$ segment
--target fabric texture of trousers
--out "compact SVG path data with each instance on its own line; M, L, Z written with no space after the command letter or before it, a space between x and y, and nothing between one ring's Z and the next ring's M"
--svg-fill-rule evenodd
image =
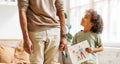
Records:
M34 32L29 32L29 35L33 45L33 52L30 56L30 63L33 64L57 64L58 63L59 51L60 37L60 28L52 28L54 29L44 30L46 31Z

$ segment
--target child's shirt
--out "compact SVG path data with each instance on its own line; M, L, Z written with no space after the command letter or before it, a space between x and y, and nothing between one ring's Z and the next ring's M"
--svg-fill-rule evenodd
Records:
M91 48L96 48L102 45L100 35L92 32L91 31L89 32L78 31L80 32L76 33L74 37L73 38L72 45L73 43L73 45L83 41L87 40ZM96 64L95 62L97 61L96 54L97 53L92 53L89 60L87 61L88 63L85 63L87 64L89 63Z

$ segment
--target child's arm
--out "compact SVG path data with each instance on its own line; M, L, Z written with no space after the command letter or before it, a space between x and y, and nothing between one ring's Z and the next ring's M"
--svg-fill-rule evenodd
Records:
M94 47L93 52L99 52L103 51L103 46L102 45L97 48L95 48Z
M86 48L86 51L89 53L99 52L103 51L103 46L102 45L97 48L91 49L93 48L88 47L90 48Z

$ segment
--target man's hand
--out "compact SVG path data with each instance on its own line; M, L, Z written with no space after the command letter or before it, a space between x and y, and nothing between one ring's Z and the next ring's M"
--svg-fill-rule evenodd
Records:
M60 43L59 47L60 51L68 50L67 49L67 43L66 45L67 42L65 37L62 37L60 41Z
M26 40L24 40L24 44L23 47L25 51L29 54L31 54L33 51L33 47L32 43L30 39Z

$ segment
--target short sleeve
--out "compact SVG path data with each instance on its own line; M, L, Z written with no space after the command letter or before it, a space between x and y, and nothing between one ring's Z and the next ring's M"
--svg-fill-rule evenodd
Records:
M97 43L96 43L98 47L102 45L102 43L100 35L97 35Z
M76 44L77 43L76 38L77 40L77 36L76 33L72 40L72 45Z
M18 6L19 10L27 10L27 9L29 5L29 0L18 0Z
M57 9L57 11L58 11L64 10L63 6L64 7L63 5L63 1L61 0L56 0L55 4Z

